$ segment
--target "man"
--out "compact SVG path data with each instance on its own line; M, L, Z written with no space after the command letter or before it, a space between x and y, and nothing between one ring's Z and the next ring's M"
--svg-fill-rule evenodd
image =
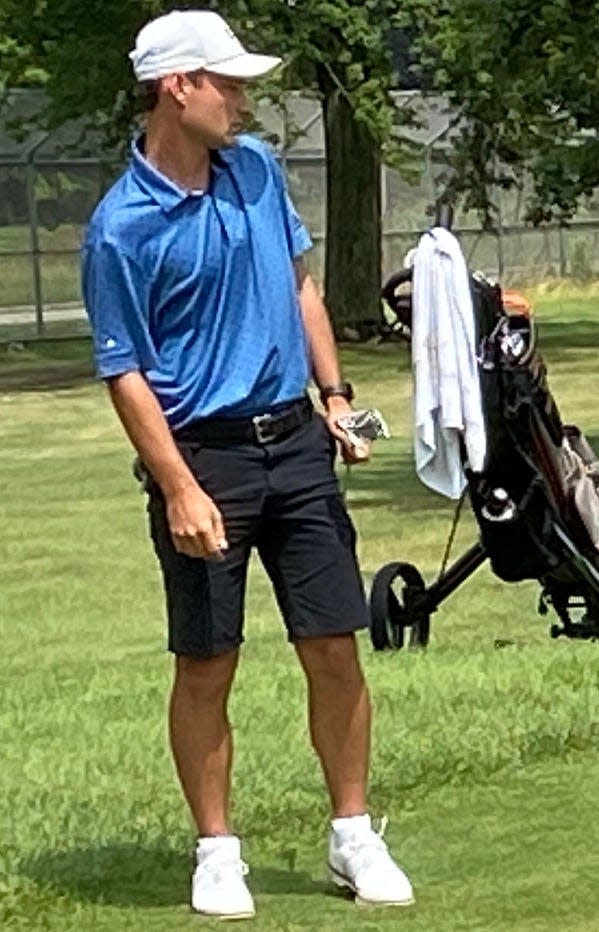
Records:
M336 440L350 459L356 456L335 420L350 411L351 387L341 380L334 340L326 311L301 259L311 241L292 205L276 162L261 141L239 134L247 114L246 82L279 64L279 59L247 53L220 16L206 11L175 11L148 24L139 33L131 59L150 109L145 133L133 144L131 166L107 194L92 218L83 251L84 295L93 330L99 375L107 381L112 401L146 471L151 532L164 577L169 623L169 648L175 655L175 676L170 708L170 739L178 774L198 831L197 863L192 882L192 906L196 911L225 919L254 915L238 838L229 831L228 802L232 746L226 707L242 639L244 585L250 548L255 546L272 581L288 633L307 677L312 741L322 765L334 812L328 850L333 881L354 891L359 902L404 905L413 901L411 885L369 823L366 798L370 721L369 699L357 655L354 632L365 625L365 604L354 550L355 534L340 497L333 470ZM327 421L314 412L306 392L310 372L320 388Z

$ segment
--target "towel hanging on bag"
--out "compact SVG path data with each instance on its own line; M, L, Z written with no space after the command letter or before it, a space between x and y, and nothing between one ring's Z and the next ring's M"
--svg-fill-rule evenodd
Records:
M459 244L454 235L444 228L436 227L422 236L413 258L412 321L412 363L414 379L414 444L417 474L428 487L452 499L459 498L466 484L460 447L464 447L468 467L475 472L482 472L486 451L486 433L482 408L476 349L476 329L467 266Z

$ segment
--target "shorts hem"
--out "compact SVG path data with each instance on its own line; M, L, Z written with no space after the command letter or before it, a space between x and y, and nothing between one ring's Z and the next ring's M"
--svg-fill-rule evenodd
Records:
M348 635L369 628L368 621L357 622L353 625L348 625L341 628L321 629L317 631L300 630L288 631L288 640L290 644L296 641Z
M244 639L242 638L234 642L220 643L213 644L210 648L198 649L179 648L175 645L169 644L167 648L168 652L176 656L186 657L198 659L209 659L226 654L238 649L244 643Z

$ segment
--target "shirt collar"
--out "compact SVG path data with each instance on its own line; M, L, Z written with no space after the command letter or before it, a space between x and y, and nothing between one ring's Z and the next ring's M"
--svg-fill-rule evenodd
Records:
M183 188L162 173L148 161L144 154L145 142L145 134L141 134L133 140L131 148L132 159L131 164L131 170L136 180L145 191L152 196L165 212L171 211L188 198L199 198L203 194L199 192L191 192ZM218 175L227 165L226 158L217 149L210 152L212 169Z

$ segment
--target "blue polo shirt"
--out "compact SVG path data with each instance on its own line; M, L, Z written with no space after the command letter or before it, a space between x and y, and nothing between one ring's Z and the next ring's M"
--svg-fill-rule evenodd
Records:
M204 192L186 192L154 168L142 155L143 138L134 142L130 166L101 201L91 219L83 247L83 293L93 333L98 374L105 379L130 371L141 371L152 388L172 429L209 416L236 417L256 414L304 394L309 376L307 343L299 306L293 261L313 244L292 204L279 167L269 149L255 137L240 136L237 145L214 154L209 189Z

